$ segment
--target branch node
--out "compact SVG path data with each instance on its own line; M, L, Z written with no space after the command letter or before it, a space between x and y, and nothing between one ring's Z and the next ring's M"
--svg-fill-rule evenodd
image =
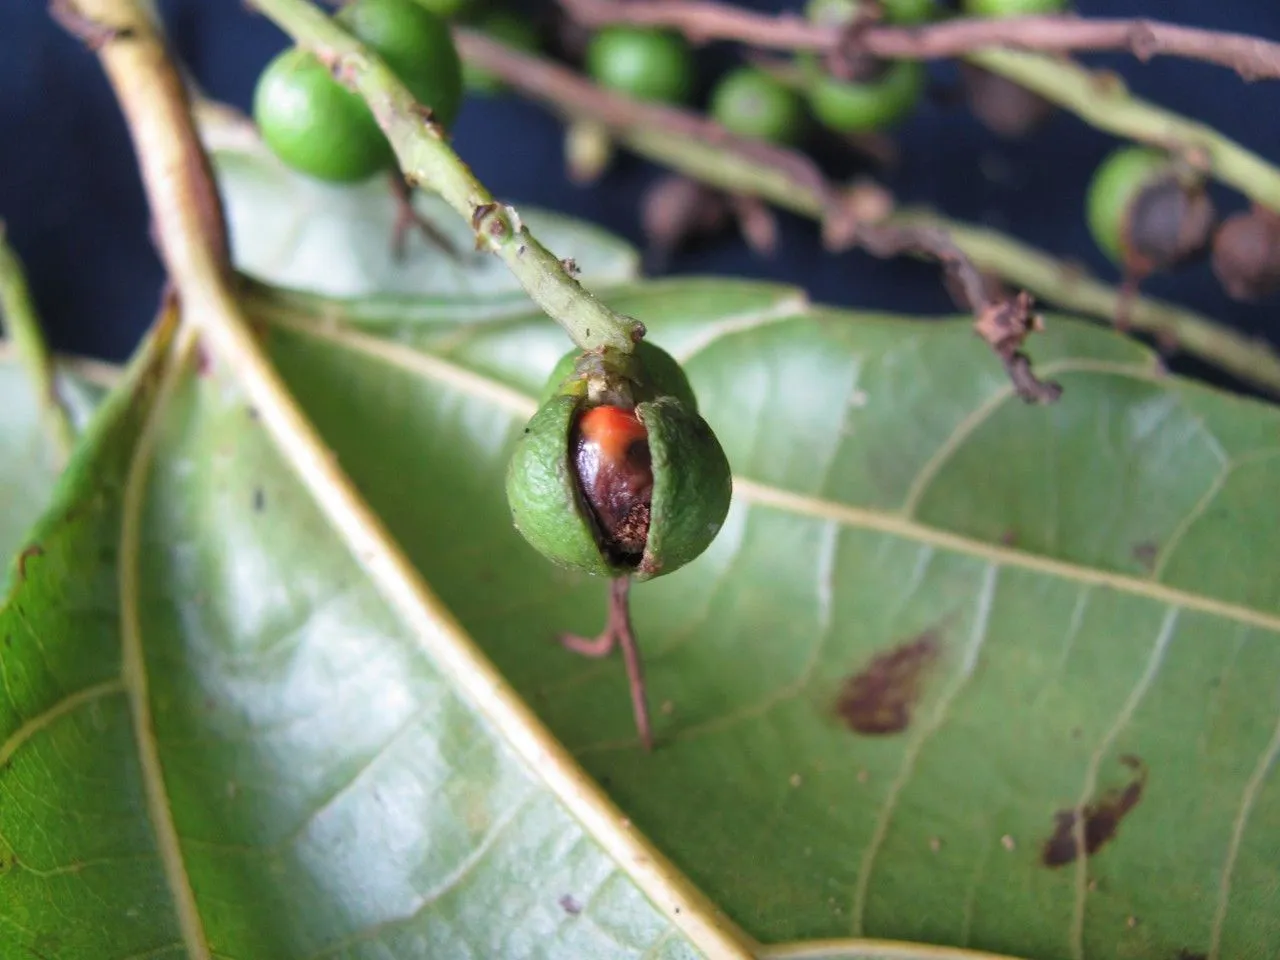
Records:
M985 302L978 310L974 326L975 331L1000 357L1018 396L1028 403L1053 403L1061 397L1062 387L1056 382L1039 380L1033 371L1030 358L1020 350L1028 336L1043 329L1043 319L1032 311L1033 297L1023 290L1014 297Z
M107 24L86 15L77 8L73 0L50 0L48 9L52 19L66 31L79 40L91 51L96 52L110 42L133 39L137 34L132 26L115 26Z

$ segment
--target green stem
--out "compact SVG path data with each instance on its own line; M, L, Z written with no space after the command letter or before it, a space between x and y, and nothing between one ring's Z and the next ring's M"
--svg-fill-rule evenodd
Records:
M505 46L471 31L459 30L459 49L464 58L500 78L515 90L570 119L588 119L607 125L617 141L641 156L726 191L758 197L785 209L825 224L839 215L839 208L858 188L844 192L824 179L810 160L793 151L761 145L749 156L728 139L705 132L706 120L674 108L635 102L599 88L571 70ZM997 233L917 209L894 212L879 224L936 228L949 234L955 245L983 270L999 276L1064 309L1110 322L1118 315L1119 291L1039 250ZM1280 357L1269 344L1249 339L1198 314L1158 299L1134 298L1128 317L1130 327L1170 342L1253 385L1280 396Z
M987 49L967 53L965 60L1006 78L1077 115L1088 124L1115 135L1159 147L1179 155L1260 204L1280 211L1280 169L1204 124L1189 119L1131 95L1119 76L1092 71L1072 62L1023 51Z
M75 433L58 394L54 366L46 345L20 260L4 238L4 225L0 222L0 316L14 345L19 362L32 379L47 426L61 456L65 459L74 447Z
M584 351L610 348L629 354L644 328L634 320L618 314L588 292L571 274L564 264L532 235L512 206L498 204L448 144L445 135L384 62L308 0L255 0L256 6L299 44L312 50L367 101L394 149L407 180L436 192L475 228L478 246L499 255L531 297Z

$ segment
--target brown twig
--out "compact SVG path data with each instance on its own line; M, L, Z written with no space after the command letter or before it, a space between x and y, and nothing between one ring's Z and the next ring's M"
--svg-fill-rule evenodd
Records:
M571 634L561 634L560 641L570 651L592 658L602 658L611 654L617 646L621 646L627 672L636 726L642 743L647 752L653 749L652 729L648 710L646 688L640 655L630 620L629 605L630 577L619 577L610 582L608 617L604 630L597 637L589 638Z
M915 27L863 26L851 35L841 28L811 23L794 14L772 16L709 0L689 0L679 3L648 0L560 0L562 6L583 23L596 26L617 22L670 27L681 31L692 41L733 40L758 48L827 51L843 48L887 58L936 59L955 57L981 48L998 46L1057 53L1076 51L1128 51L1144 63L1156 56L1172 56L1203 61L1232 69L1247 80L1280 78L1280 43L1246 35L1194 28L1145 19L1086 19L1070 15L959 19Z
M586 115L607 125L620 140L634 146L662 141L663 150L679 152L683 172L696 178L712 170L721 183L737 168L752 173L755 196L821 220L826 247L836 253L856 246L882 258L910 253L938 261L951 275L978 276L978 270L944 230L899 226L884 221L893 208L888 192L869 182L844 189L830 183L813 161L801 152L733 134L710 119L680 108L631 99L598 87L570 69L541 58L523 54L472 31L459 28L456 39L464 56L524 93L538 99L567 118ZM992 345L1008 368L1007 335L995 341L987 336L989 314L1014 309L1015 300L973 296L964 306L975 313L975 330ZM1016 385L1022 398L1038 403L1057 398L1056 384L1038 384L1022 356ZM1037 328L1027 317L1021 339ZM695 153L698 146L714 148L712 152Z

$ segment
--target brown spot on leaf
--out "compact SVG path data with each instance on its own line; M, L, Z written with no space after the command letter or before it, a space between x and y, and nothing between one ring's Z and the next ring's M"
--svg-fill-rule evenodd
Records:
M867 735L881 735L901 732L909 726L912 710L919 696L925 672L940 653L940 636L930 629L917 637L873 658L861 671L847 679L838 698L836 709L843 720L853 731Z
M1096 801L1079 810L1069 809L1055 813L1055 830L1042 848L1042 861L1044 865L1053 868L1073 863L1079 854L1078 818L1083 817L1083 845L1087 854L1092 855L1114 837L1122 820L1140 801L1146 784L1147 769L1139 757L1124 754L1119 760L1133 771L1132 780L1122 788L1114 788L1107 791Z
M566 913L576 916L582 911L582 905L571 895L566 894L559 899L559 904Z
M1159 553L1159 547L1154 541L1145 541L1134 544L1132 548L1132 557L1149 571L1154 569Z

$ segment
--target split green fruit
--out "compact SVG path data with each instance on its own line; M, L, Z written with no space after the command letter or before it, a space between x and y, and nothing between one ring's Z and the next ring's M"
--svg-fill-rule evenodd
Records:
M632 355L569 352L561 359L547 383L538 409L519 438L508 467L505 487L515 528L537 550L559 566L598 575L646 580L674 571L702 554L719 532L731 503L732 483L728 461L714 433L699 414L694 394L677 361L660 348L641 340Z

